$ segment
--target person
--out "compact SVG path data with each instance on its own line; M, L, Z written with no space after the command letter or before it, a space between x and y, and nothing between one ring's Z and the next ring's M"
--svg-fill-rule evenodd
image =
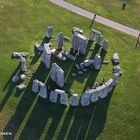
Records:
M89 26L90 29L92 27L96 17L96 14L94 14L94 16L90 25Z
M126 4L126 2L124 2L122 6L122 10L125 10Z
M140 36L140 32L137 39L137 41L135 46L135 50L136 49L139 43Z

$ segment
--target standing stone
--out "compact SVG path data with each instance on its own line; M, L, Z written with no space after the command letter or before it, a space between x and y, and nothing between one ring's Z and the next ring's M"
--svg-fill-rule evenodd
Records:
M90 41L94 41L95 34L96 35L98 36L102 34L98 31L94 29L92 29L90 33Z
M105 39L103 43L103 49L106 53L108 50L109 43L108 40Z
M90 59L86 59L86 61L85 59L83 63L85 67L89 67L90 65L94 63L94 60Z
M119 73L121 69L120 66L116 65L118 66L114 66L113 72L115 73Z
M97 54L95 56L93 65L96 70L100 70L101 64L101 56Z
M44 44L44 49L43 54L42 61L45 65L47 69L50 69L51 59L51 51L49 45L50 47L50 43L46 43L48 44Z
M112 88L113 90L113 85L114 81L115 80L112 79L108 80L105 84L107 89L105 89L109 92L107 93L111 92Z
M96 89L92 89L91 96L91 102L93 102L93 103L97 101L98 101L99 97L98 96L98 91Z
M53 26L49 26L51 27L48 27L46 34L47 39L48 38L52 38L53 34Z
M62 32L61 31L58 35L58 39L57 43L58 41L57 45L57 49L60 50L62 49L64 37L64 33Z
M50 101L54 103L58 102L57 101L57 96L58 96L56 92L55 91L51 91L50 94Z
M64 85L64 71L55 63L52 64L51 73L51 79L55 82L57 82L55 83L61 87L65 86Z
M113 86L115 86L116 85L118 80L120 76L120 73L114 73L113 82Z
M82 106L86 106L90 104L90 94L84 93L83 93L81 97L81 100L80 101Z
M105 98L107 96L107 92L105 92L105 90L106 86L104 85L101 86L96 88L98 92L99 97L101 98Z
M102 35L97 35L97 37L96 44L100 46L101 46L102 40Z
M33 92L36 93L38 92L39 88L39 82L36 78L36 80L33 80L32 89Z
M72 39L72 43L73 53L75 54L78 50L78 44L77 33L73 33Z
M45 100L47 97L47 91L46 87L44 83L40 82L40 90L39 94L40 92L40 97L44 98Z
M84 36L80 34L74 33L73 35L72 42L72 46L74 55L79 49L79 52L77 52L84 55L86 51L87 45L86 41L87 43L87 38Z
M60 100L60 104L62 104L68 106L68 98L66 93L62 93L64 94L61 94Z
M71 103L71 106L78 106L78 94L73 94L72 97L70 105Z
M26 62L25 58L21 56L21 72L26 72L27 71Z
M12 79L12 82L15 83L20 80L19 76L15 75Z

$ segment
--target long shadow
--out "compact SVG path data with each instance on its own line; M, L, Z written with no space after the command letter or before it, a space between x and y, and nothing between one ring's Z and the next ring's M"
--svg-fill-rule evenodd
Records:
M20 64L18 64L17 68L16 68L7 81L7 82L4 87L3 90L4 92L10 84L12 79L18 72L20 68Z
M0 113L6 104L8 100L14 89L16 85L15 84L11 82L10 85L9 84L7 91L8 89L8 91L4 97L1 103L0 104Z
M86 139L91 140L96 140L96 138L100 135L104 128L106 122L107 114L108 109L111 98L113 94L115 88L114 88L105 99L98 100L100 101L98 102L94 113L94 117L92 119L91 123L89 127L89 129L86 136Z
M107 52L106 52L102 49L101 48L100 54L101 58L101 62L103 62Z
M99 44L95 44L95 46L91 55L90 57L92 60L99 51L100 49L100 46L97 45Z
M56 106L56 110L51 114L52 122L49 128L45 137L45 140L51 140L53 137L56 131L56 129L63 115L64 109L65 111L65 106L58 105L54 105Z
M49 123L49 119L51 118L52 122L50 128L49 127L47 135L45 139L49 139L50 140L53 136L55 130L59 122L62 117L63 111L64 111L64 107L51 104L45 100L44 100L39 97L31 114L19 138L20 140L24 139L24 140L28 139L37 140L42 136L43 130L44 130L46 125Z
M65 137L67 132L70 125L71 120L74 115L76 111L76 108L72 107L70 107L68 111L62 126L59 134L57 140L63 140Z
M40 52L35 48L34 47L34 52L35 54L33 58L32 57L31 65L36 63L39 59L41 56L42 52Z
M41 44L42 45L44 45L44 43L49 43L50 42L52 38L49 38L45 36L43 39L43 40Z
M87 128L87 123L89 123L91 117L92 111L93 109L94 111L94 107L93 106L91 111L91 106L84 107L80 106L76 108L76 111L74 115L74 120L69 132L67 138L69 140L73 139L77 139L78 134L79 135L81 127L84 126L86 130ZM83 139L82 137L81 139Z
M12 78L16 75L17 75L21 72L19 70L20 66L19 64L8 80L3 89L4 92L6 90L7 91L6 94L3 99L1 103L0 104L0 112L1 112L8 100L11 94L15 88L18 83L16 83L16 84L12 82Z
M13 140L17 132L25 117L30 108L34 102L35 99L37 94L32 93L31 86L32 88L32 81L37 78L39 80L43 82L43 80L44 82L46 78L48 74L48 73L44 67L45 67L44 64L41 63L38 68L36 72L32 77L29 82L27 87L21 98L20 102L14 114L7 124L4 130L6 132L12 132L12 136L4 136L4 139L7 140Z
M107 116L107 113L110 100L113 93L114 89L113 89L106 98L102 99L101 99L95 103L87 107L82 107L76 110L76 112L73 124L68 135L68 140L74 139L83 140L97 140L95 139L99 136L103 129L104 128ZM63 135L64 137L64 134Z

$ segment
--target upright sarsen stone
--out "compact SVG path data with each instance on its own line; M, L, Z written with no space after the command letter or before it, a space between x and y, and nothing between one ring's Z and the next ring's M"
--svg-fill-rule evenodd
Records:
M48 27L46 34L47 39L48 38L52 38L53 34L53 26L49 26L51 27Z
M86 53L87 45L87 38L86 37L82 35L77 33L73 33L72 42L72 46L74 55L78 50L78 54L79 53L84 55Z
M51 73L51 79L55 82L57 82L55 83L61 87L65 86L64 85L64 71L55 63L52 64Z
M62 33L61 31L58 35L57 46L57 50L61 50L63 45L64 35L63 31Z
M51 51L49 45L50 47L50 43L46 43L48 44L44 44L44 49L42 59L42 61L45 65L47 69L50 69L51 59Z

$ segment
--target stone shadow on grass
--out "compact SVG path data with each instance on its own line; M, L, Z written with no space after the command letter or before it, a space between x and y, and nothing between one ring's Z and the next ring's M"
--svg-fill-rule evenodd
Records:
M17 68L16 68L7 81L7 82L4 87L3 90L4 92L10 84L12 80L12 79L18 72L20 68L20 64L18 64Z
M74 116L74 121L68 134L68 140L75 139L80 139L84 140L85 139L92 140L96 140L96 139L100 134L104 128L107 116L107 113L108 109L112 94L113 94L114 88L105 99L101 99L95 103L94 103L87 107L79 107L76 111L75 115ZM63 137L65 132L66 131L63 131Z
M8 91L4 93L6 94L0 104L0 112L1 112L8 100L11 94L14 90L16 86L18 83L14 83L13 84L12 79L15 75L17 75L21 72L19 71L20 67L20 64L19 64L8 80L3 89L3 91Z
M48 71L47 73L45 67L43 63L40 63L40 64L37 70L36 69L36 73L34 73L28 84L28 85L24 93L23 94L14 114L9 121L6 126L4 130L4 132L12 132L12 136L4 136L4 139L7 140L13 140L25 117L30 109L30 108L33 104L36 98L36 95L38 94L32 93L32 84L33 80L37 78L39 80L43 82L45 81L48 74Z
M42 131L46 128L44 127L48 127L48 132L46 136L45 140L47 139L51 140L56 129L62 117L63 113L63 112L65 108L64 106L60 106L60 105L53 104L39 97L32 111L31 115L30 115L28 120L19 138L19 139L23 140L22 139L28 140L27 139L39 140L43 133L45 136L46 132L44 130L44 132ZM50 126L49 124L50 122Z

